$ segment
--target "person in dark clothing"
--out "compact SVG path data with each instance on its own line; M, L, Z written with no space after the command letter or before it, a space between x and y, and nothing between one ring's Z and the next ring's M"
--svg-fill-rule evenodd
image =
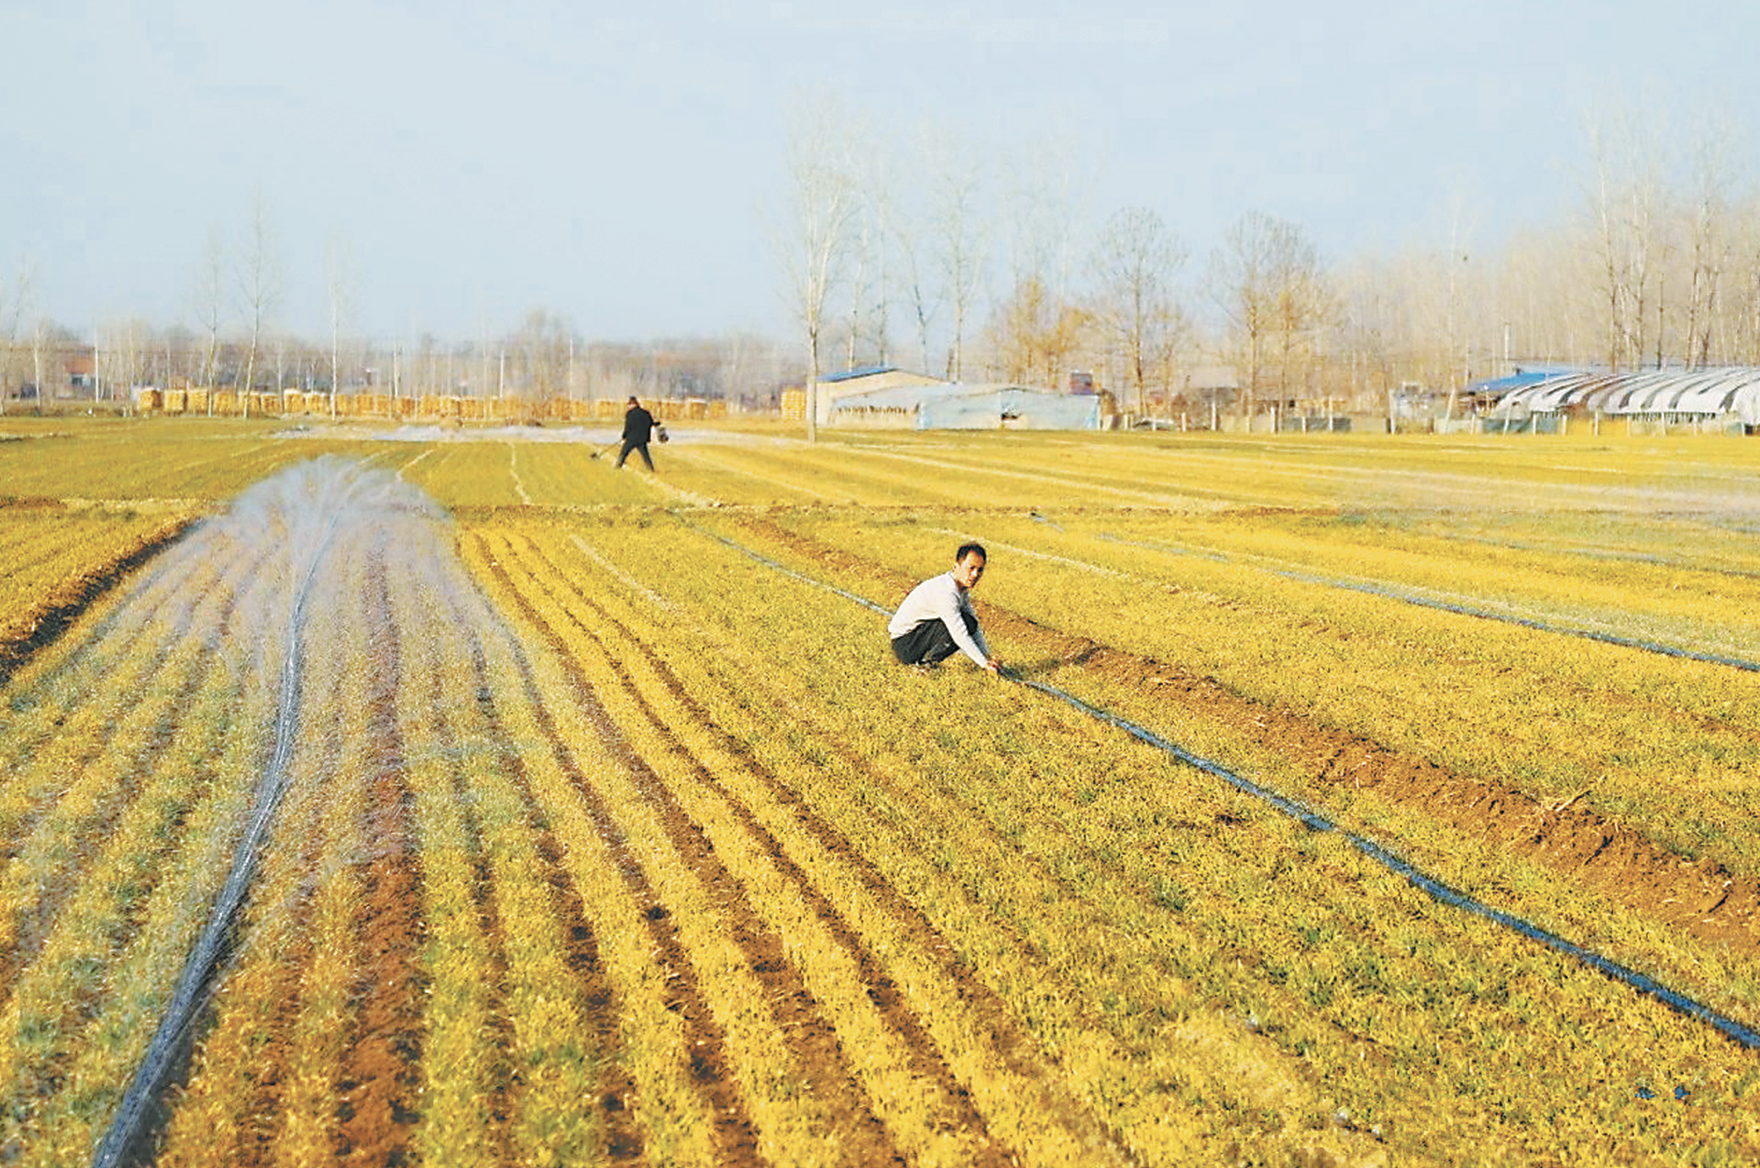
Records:
M617 468L621 468L632 450L638 451L651 472L655 469L648 448L654 425L654 420L651 414L641 406L635 396L628 397L622 435L622 447L616 463Z

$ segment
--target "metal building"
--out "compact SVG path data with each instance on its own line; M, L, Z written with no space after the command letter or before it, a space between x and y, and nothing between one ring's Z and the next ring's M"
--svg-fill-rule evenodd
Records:
M1072 394L1012 384L971 384L947 382L921 382L898 385L840 397L832 405L828 421L834 426L910 429L1027 429L1098 430L1101 424L1101 398L1093 394Z

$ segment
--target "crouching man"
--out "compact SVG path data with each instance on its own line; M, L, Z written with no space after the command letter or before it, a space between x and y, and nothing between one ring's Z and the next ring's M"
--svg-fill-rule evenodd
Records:
M989 673L998 674L1003 663L991 653L981 631L969 595L985 571L986 553L981 544L967 543L957 550L953 570L920 583L909 593L890 620L888 630L896 658L905 665L934 666L960 650Z

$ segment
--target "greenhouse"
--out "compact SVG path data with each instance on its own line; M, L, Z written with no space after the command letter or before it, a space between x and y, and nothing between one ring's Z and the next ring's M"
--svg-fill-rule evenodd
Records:
M1697 370L1670 370L1626 373L1578 372L1532 377L1502 393L1491 411L1493 417L1514 418L1548 414L1601 415L1672 424L1719 421L1751 428L1760 424L1760 367L1721 367ZM1486 383L1485 388L1494 388L1498 383Z

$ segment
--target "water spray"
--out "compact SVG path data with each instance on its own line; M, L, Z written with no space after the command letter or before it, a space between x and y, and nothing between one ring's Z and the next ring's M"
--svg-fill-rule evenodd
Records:
M259 543L266 533L285 542L280 550L291 564L304 566L293 584L279 684L274 749L260 778L247 826L234 851L233 862L203 930L188 955L170 1001L94 1155L93 1168L120 1168L134 1157L150 1133L155 1107L177 1064L202 1007L217 986L220 971L233 947L240 914L277 810L288 785L292 758L298 737L306 616L324 561L342 530L421 496L384 470L367 470L333 457L290 468L244 493L214 526L211 536Z

